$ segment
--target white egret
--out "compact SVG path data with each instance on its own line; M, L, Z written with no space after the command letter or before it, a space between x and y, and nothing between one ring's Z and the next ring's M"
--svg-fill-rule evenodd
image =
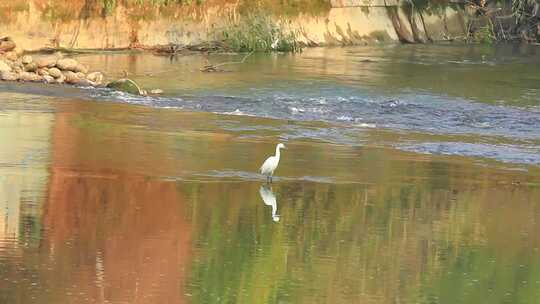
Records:
M281 143L279 143L276 147L276 153L275 155L268 158L266 160L263 164L260 169L261 174L266 175L267 179L267 182L272 182L272 178L273 174L279 163L280 157L280 149L285 149L285 145Z
M260 195L263 200L263 201L267 206L271 206L272 210L272 220L277 223L280 219L280 217L281 216L277 215L277 203L275 195L273 193L271 188L267 188L266 186L262 185L260 188Z

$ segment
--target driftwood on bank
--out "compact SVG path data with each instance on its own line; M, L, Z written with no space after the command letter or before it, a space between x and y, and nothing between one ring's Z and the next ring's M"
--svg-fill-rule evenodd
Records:
M188 45L174 44L172 43L165 45L147 46L139 45L132 48L151 51L158 55L174 55L179 54L185 52L210 52L225 51L227 50L226 46L222 43L218 41L210 41L197 44Z

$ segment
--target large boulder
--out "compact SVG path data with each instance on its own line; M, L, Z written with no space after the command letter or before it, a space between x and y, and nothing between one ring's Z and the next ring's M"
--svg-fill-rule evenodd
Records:
M19 80L23 81L32 82L39 82L43 81L43 77L35 73L27 72L21 72L19 75Z
M74 72L78 72L86 74L88 73L88 68L84 65L80 63L78 63L75 68Z
M49 75L48 69L46 68L40 68L37 70L37 74L41 76Z
M38 64L35 62L31 62L29 63L24 65L24 70L28 72L36 72L38 69Z
M63 76L62 72L57 68L50 68L48 71L49 75L55 78L61 78L59 77Z
M99 85L100 84L103 82L103 78L104 78L103 74L100 72L91 72L93 73L89 73L86 78L91 81Z
M54 83L61 84L63 84L65 81L65 76L62 74L60 74L60 76L56 78L55 79Z
M128 93L138 95L144 95L144 92L133 80L129 79L118 79L120 80L113 81L107 84L107 87L110 88Z
M12 51L5 53L4 56L6 59L13 61L16 61L18 58L18 56L16 52Z
M0 72L7 71L11 71L12 69L10 65L5 61L1 59L0 60Z
M13 49L13 52L15 52L15 54L19 57L23 55L24 51L22 48L18 47L17 47Z
M7 71L0 71L0 79L6 81L17 81L19 78L18 74L13 72Z
M64 71L63 74L65 77L65 82L71 84L75 84L79 82L80 80L80 79L77 75L77 74L71 71Z
M16 48L16 45L14 41L9 37L2 37L4 38L0 38L0 52L7 52L12 50Z
M79 64L76 60L69 58L63 58L58 60L57 59L56 66L60 69L66 71L78 72Z
M39 68L46 68L44 67L50 68L54 67L56 65L57 59L55 56L45 56L47 57L42 57L35 60Z

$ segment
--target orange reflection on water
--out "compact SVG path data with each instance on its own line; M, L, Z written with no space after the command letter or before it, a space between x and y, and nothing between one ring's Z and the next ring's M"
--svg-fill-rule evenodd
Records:
M46 273L54 276L52 286L68 290L70 294L90 300L81 302L106 301L136 303L183 303L185 297L182 291L185 281L189 260L190 228L186 221L185 199L178 193L174 183L148 180L140 176L116 175L87 176L79 175L60 169L53 168L49 188L49 193L43 216L43 222L46 232L44 242L49 251L49 256L56 271Z
M58 116L53 131L53 149L47 198L44 206L43 219L44 235L42 252L47 252L47 267L42 268L42 275L49 278L44 280L50 289L50 295L55 302L70 302L75 300L79 303L110 302L123 303L184 303L186 298L183 291L189 266L191 231L187 221L188 215L186 200L178 190L175 183L149 179L143 176L98 167L92 168L92 162L87 162L84 172L67 169L66 162L77 162L78 156L84 154L81 147L77 149L78 131L67 123L69 117Z

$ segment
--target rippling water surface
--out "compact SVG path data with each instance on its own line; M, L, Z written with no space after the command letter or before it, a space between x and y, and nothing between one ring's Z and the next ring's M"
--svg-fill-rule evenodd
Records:
M231 55L209 56L159 57L148 55L91 56L83 59L93 66L102 66L106 70L118 75L124 71L148 87L158 87L167 91L167 96L156 98L136 98L106 91L94 93L96 97L162 108L171 108L302 121L321 121L329 123L341 131L328 135L318 134L313 135L320 140L351 143L358 142L348 131L368 128L403 133L420 133L426 136L421 140L408 138L376 143L423 153L471 156L513 163L540 164L540 80L538 47L504 46L496 49L477 46L468 47L447 45L433 46L397 46L325 49L310 49L299 55L274 54L250 57L244 65L225 65L227 72L207 74L197 71L207 60L214 63L236 61L242 56ZM462 136L456 141L455 135Z
M209 74L197 71L206 62L236 61L241 55L162 57L145 54L85 55L79 59L106 71L112 79L125 71L147 88L162 88L167 94L159 97L137 97L108 91L0 83L0 303L535 303L540 296L540 205L540 90L539 57L536 48L503 47L496 49L456 46L384 46L359 48L311 49L296 55L252 55L245 64L226 66L229 71ZM287 145L274 184L267 186L256 170L280 140Z

